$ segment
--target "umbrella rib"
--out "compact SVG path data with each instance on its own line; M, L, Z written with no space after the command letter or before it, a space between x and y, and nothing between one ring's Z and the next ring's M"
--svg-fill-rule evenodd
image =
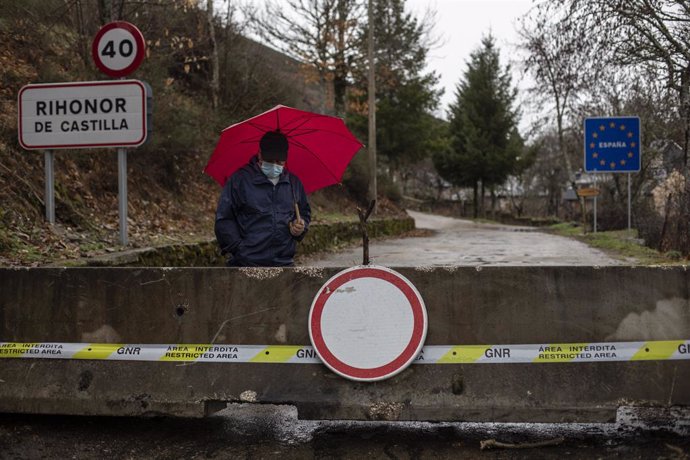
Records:
M297 136L291 134L308 122L316 118L337 118L321 114L305 113L299 117L292 120L286 125L283 127L286 128L291 124L297 121L302 119L301 123L296 126L285 133L286 136L292 136L292 137ZM318 131L330 133L347 139L347 137L337 132L321 128L309 128L312 130L301 134L307 134Z
M293 134L289 137L294 138L298 136L303 136L307 134L311 134L316 132L327 133L336 136L340 137L346 140L352 141L354 140L357 144L362 145L357 138L351 135L347 136L346 134L335 131L329 129L317 128L307 128L302 132L297 134Z
M323 115L313 115L309 116L305 114L300 117L292 120L288 125L288 127L290 123L294 122L303 118L304 120L299 124L286 133L286 135L290 135L291 133L305 124L315 118L323 117Z
M294 145L295 145L302 148L306 151L310 153L313 157L319 161L337 183L340 179L336 177L327 165L323 162L321 158L317 155L310 149L303 144L292 139L290 139Z
M271 127L269 126L259 124L254 122L248 121L247 124L259 130L266 132L271 130Z

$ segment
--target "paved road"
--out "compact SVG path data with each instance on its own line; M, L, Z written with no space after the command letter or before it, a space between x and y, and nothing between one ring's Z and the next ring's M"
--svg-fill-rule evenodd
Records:
M386 266L456 265L515 265L519 266L532 265L544 266L551 265L617 265L621 263L602 252L572 239L545 233L534 228L482 223L411 211L407 212L416 220L416 228L434 230L433 236L383 240L370 242L370 257L373 263ZM336 253L323 254L303 260L302 265L333 267L351 266L363 263L361 245Z

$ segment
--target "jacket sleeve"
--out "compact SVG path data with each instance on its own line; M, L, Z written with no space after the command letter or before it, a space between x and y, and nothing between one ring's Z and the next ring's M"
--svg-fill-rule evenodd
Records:
M300 180L296 180L297 189L296 191L298 207L299 207L300 215L305 224L305 228L304 232L297 237L292 237L297 241L302 241L306 235L309 228L311 217L311 211L309 203L304 189Z
M234 254L241 241L241 237L237 220L237 213L240 203L235 182L232 178L228 180L222 192L217 207L215 223L215 234L222 254L230 253Z

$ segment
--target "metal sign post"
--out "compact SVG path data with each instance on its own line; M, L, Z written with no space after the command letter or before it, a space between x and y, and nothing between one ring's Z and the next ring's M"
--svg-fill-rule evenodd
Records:
M45 204L46 220L51 224L55 224L55 211L54 188L54 163L55 153L51 150L44 150L45 168Z
M117 149L118 155L118 195L119 225L119 232L120 244L124 246L128 244L127 213L127 150L123 148Z
M127 22L121 21L114 21L100 28L92 44L92 56L99 70L112 77L124 78L140 66L145 56L145 43L143 35L137 27ZM128 244L127 227L127 150L123 148L118 148L118 199L120 244L124 246Z
M45 157L45 183L46 220L51 223L55 223L54 182L54 150L59 149L96 148L118 148L120 232L120 244L127 245L127 195L126 146L135 147L145 143L150 129L149 119L151 91L149 85L137 80L119 80L26 85L19 92L19 142L26 150L43 150Z
M587 209L586 202L587 198L594 198L594 214L593 231L596 232L597 230L597 212L596 207L597 201L597 197L600 192L598 188L594 187L588 188L583 188L576 190L576 194L582 200L583 218L583 229L585 234L587 230L586 219L586 207Z
M591 173L628 173L628 229L631 230L631 173L641 171L641 133L639 117L631 116L621 117L593 117L584 119L584 161L585 171ZM595 199L595 217L596 215L596 197Z
M52 225L55 221L54 184L54 149L97 148L118 148L118 198L120 233L120 242L123 246L128 244L127 231L127 147L136 147L147 141L150 130L152 91L149 85L141 81L121 79L117 81L103 81L33 84L24 86L19 93L18 115L19 141L22 147L28 150L45 150L45 188L46 218ZM92 44L92 55L97 66L103 73L113 77L123 78L138 68L147 53L144 37L136 26L123 21L115 21L104 26L99 30Z
M631 175L629 172L628 175L627 187L628 203L628 230L631 230Z
M55 223L54 173L55 149L98 148L118 147L118 177L120 224L120 243L127 246L127 151L125 147L135 147L144 143L148 137L149 129L151 89L146 83L136 80L120 80L116 81L98 81L71 83L49 83L24 86L19 93L19 142L26 150L45 150L46 200L46 221Z
M593 219L593 233L597 233L597 199L598 195L595 195L594 198ZM597 184L597 180L595 175L594 185L595 186L593 187L598 189Z

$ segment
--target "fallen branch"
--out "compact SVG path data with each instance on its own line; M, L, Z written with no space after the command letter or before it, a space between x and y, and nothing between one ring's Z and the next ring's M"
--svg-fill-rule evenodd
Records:
M681 448L671 444L665 443L665 446L676 453L680 459L684 459L688 458L688 455Z
M358 207L357 206L357 210L360 222L360 228L362 232L363 244L363 265L370 265L369 254L369 238L367 226L367 221L373 210L376 202L376 200L372 200L369 205L366 211Z
M565 439L561 437L553 439L542 441L526 443L517 444L509 443L505 443L491 439L480 441L480 450L483 450L493 448L518 449L536 448L543 447L559 445L564 442Z

